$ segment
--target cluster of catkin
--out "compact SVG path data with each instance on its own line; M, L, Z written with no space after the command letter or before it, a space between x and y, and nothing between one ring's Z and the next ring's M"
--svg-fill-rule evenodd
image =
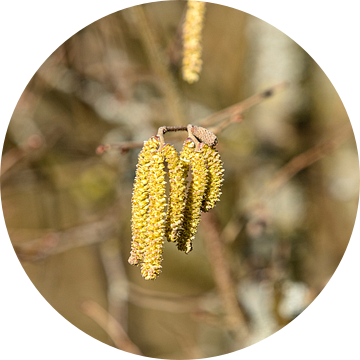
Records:
M192 243L195 236L200 219L201 212L206 212L213 208L220 197L224 171L219 154L215 148L201 142L198 151L193 141L188 138L184 143L182 151L179 155L172 145L160 146L159 138L155 136L145 142L139 155L132 199L132 242L129 263L133 265L140 265L142 275L146 280L154 279L160 274L161 267L164 239L176 243L178 249L188 254L192 249ZM170 188L168 203L166 201L165 161L167 165ZM189 184L187 179L189 171L191 172Z

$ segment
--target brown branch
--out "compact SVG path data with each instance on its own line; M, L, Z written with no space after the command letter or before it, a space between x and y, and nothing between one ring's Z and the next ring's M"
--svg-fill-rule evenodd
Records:
M286 82L282 82L260 93L254 95L236 104L211 115L199 122L202 127L207 127L216 123L219 122L216 126L208 129L215 134L219 134L231 124L241 122L243 119L241 115L243 112L258 104L264 100L276 94L288 85ZM102 154L107 151L115 149L120 150L122 154L125 153L131 149L138 148L143 146L143 142L124 142L124 143L100 145L96 150L96 154ZM186 126L163 126L162 129L169 129L173 128L177 130L167 130L163 132L163 134L168 131L181 131L186 130Z
M189 131L188 130L187 126L163 126L158 129L158 137L160 134L163 135L168 132Z
M103 220L83 225L59 232L48 234L41 238L37 239L21 244L13 244L16 253L20 261L34 261L45 258L51 255L61 253L70 249L78 247L102 242L108 239L115 234L117 225L115 217L106 216Z
M2 158L1 165L1 177L11 168L18 162L30 153L39 148L43 145L43 141L41 137L36 134L32 134L34 135L29 136L25 143L19 146L20 147L13 148L5 153Z
M128 302L128 282L120 250L118 239L114 238L100 244L100 255L105 272L107 284L108 313L112 316L119 322L124 330L127 331L127 326L128 310L127 306Z
M110 337L118 349L139 355L143 355L140 350L130 339L125 331L119 323L98 304L91 300L84 300L80 305L80 309L84 314L88 316L96 322Z
M120 151L121 154L126 154L129 150L142 147L144 143L145 142L134 142L130 141L128 142L119 143L111 144L99 145L96 150L96 153L100 155L104 153L105 152L112 150L116 150Z
M238 123L242 121L244 119L240 116L242 115L233 115L229 117L231 118L226 119L221 122L215 127L208 129L215 134L219 134L220 133L230 125L234 123Z
M331 154L335 150L349 138L352 133L352 128L347 124L338 129L332 137L295 157L284 166L281 168L264 188L258 196L260 198L271 197L274 193L299 172L307 167L320 160L327 155Z
M213 212L203 213L201 224L205 234L204 239L206 249L209 261L211 266L216 287L224 309L225 315L225 323L230 330L235 331L236 337L238 341L242 342L246 341L248 334L248 330L245 318L239 306L236 291L236 286L231 277L229 261L226 257L224 246L220 238L220 232L217 219Z
M137 306L150 309L170 312L175 313L187 313L197 311L201 308L201 301L207 297L207 293L191 296L183 296L169 293L147 290L130 283L129 286L129 302Z
M180 102L180 94L176 87L174 79L168 69L167 62L164 54L161 50L151 25L145 13L142 4L131 8L130 10L134 18L134 22L138 28L139 35L150 62L151 66L160 79L163 87L163 93L170 108L170 112L173 116L174 123L178 125L186 123L186 119Z
M248 209L256 204L258 205L268 200L285 184L293 177L302 170L325 157L333 152L351 136L352 132L352 128L347 124L339 128L331 138L296 156L285 165L275 174L271 180L261 188L254 197L245 207ZM231 218L223 230L221 236L224 243L230 243L234 241L239 233L243 228L244 222L239 220L238 215Z
M288 82L283 82L273 86L262 92L256 94L242 101L224 109L217 112L203 119L199 122L201 126L206 127L210 126L218 122L223 121L227 118L232 116L241 115L243 112L260 103L266 99L275 95L288 86Z

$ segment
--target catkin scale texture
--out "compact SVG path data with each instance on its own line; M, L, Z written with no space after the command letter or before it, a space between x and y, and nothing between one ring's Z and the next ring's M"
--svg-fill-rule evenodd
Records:
M164 239L175 242L179 250L189 253L192 249L192 245L200 220L201 212L206 212L213 208L220 197L224 171L219 153L213 147L217 140L215 135L205 129L198 127L192 127L191 131L201 140L200 147L192 136L185 141L180 156L172 145L168 144L160 147L160 136L153 137L148 140L139 154L132 199L132 242L129 263L133 265L141 265L141 275L147 280L154 280L161 273ZM166 202L165 160L168 168L170 188L168 206ZM187 189L189 169L191 181Z
M161 265L166 224L166 189L165 172L164 157L161 151L157 151L151 156L150 165L151 170L148 177L149 195L149 202L147 228L147 238L145 244L143 261L141 264L141 275L147 280L153 280L161 273Z
M202 152L206 160L209 173L209 179L202 204L201 210L204 212L208 212L209 210L213 208L220 199L221 193L221 188L223 181L224 168L221 160L220 155L217 150L203 143Z
M131 224L132 236L131 253L128 262L133 265L137 265L144 259L144 252L147 236L147 229L149 214L148 215L149 203L149 179L152 157L155 152L156 152L159 145L159 141L156 137L152 137L146 143L145 141L143 147L139 154L137 167L132 196L132 215Z
M184 216L184 222L182 231L178 243L178 249L187 253L189 253L192 249L192 242L195 236L199 222L200 222L201 208L208 181L208 171L205 159L201 151L195 151L195 145L191 140L187 139L184 144L182 155L183 161L188 161L191 166L192 174L192 179L187 194Z
M166 144L162 151L166 160L168 165L170 188L170 192L166 223L166 237L168 241L177 242L183 224L184 212L186 200L186 178L188 170L188 164L184 167L178 153L172 145Z

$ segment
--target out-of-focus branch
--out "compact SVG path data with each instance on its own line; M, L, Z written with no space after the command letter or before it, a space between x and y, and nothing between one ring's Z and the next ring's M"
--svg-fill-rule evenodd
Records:
M282 186L298 173L302 170L332 153L350 137L352 133L351 125L347 124L339 128L334 135L327 140L322 142L306 151L296 156L280 169L274 176L253 198L245 208L249 208L255 204L262 204L272 197ZM239 233L243 229L244 222L239 220L238 215L229 221L223 230L221 236L223 242L230 243L234 241Z
M126 153L130 150L135 148L139 148L143 146L143 142L122 142L124 143L111 144L99 145L96 150L96 153L99 154L99 155L111 150L116 150L120 151L121 155Z
M108 312L112 316L119 322L124 330L127 331L127 317L128 311L127 307L128 295L128 283L124 266L121 255L119 242L115 237L101 244L100 245L100 255L105 272L107 281Z
M204 231L204 240L214 279L218 293L222 302L225 314L225 323L230 330L234 331L238 341L243 343L247 339L248 333L247 323L239 305L236 293L236 288L235 284L232 280L230 271L229 262L226 258L225 250L220 237L220 231L218 225L217 219L212 212L202 214L202 218L201 225Z
M209 130L215 134L219 134L220 133L226 128L230 125L234 123L238 123L242 121L244 119L239 115L234 115L227 119L226 119L218 124L218 125L209 129Z
M326 156L330 154L348 139L352 133L351 125L347 124L339 128L331 138L319 144L295 157L284 166L281 168L264 188L258 196L260 198L266 198L270 197L280 188L294 176L299 172L309 166Z
M70 249L78 247L102 242L108 239L116 233L116 218L108 216L102 220L83 225L59 232L47 234L46 236L21 244L14 244L14 248L17 255L21 261L35 261L51 255L61 253Z
M129 301L133 304L140 307L170 312L175 313L186 313L196 311L201 307L201 302L207 297L207 293L193 296L180 296L175 294L148 290L139 287L134 284L130 283L129 286L130 291L129 294Z
M241 115L243 112L260 103L264 100L275 95L287 86L287 82L282 82L260 93L254 95L238 103L213 114L199 122L202 127L207 127L218 122L217 125L209 129L211 131L215 134L219 134L229 126L234 123L240 123L243 119ZM96 150L97 154L102 154L107 151L114 149L119 149L121 153L125 153L131 149L138 148L143 146L143 142L124 142L124 143L100 145Z
M266 90L256 94L242 101L224 109L217 112L201 120L200 120L199 124L204 127L210 126L218 122L223 121L229 117L238 116L242 114L245 111L267 99L277 94L282 90L288 86L288 82L283 82L269 88Z
M168 69L167 62L164 58L164 55L161 50L156 39L155 35L146 15L143 6L139 5L131 8L130 10L135 21L134 22L138 28L140 37L153 69L160 79L163 87L163 93L170 108L170 112L173 116L174 124L179 125L187 123L181 104L180 99L181 98L171 74Z
M3 155L1 163L1 176L3 176L9 169L26 156L30 153L39 148L43 145L43 140L39 135L35 134L29 137L24 144L16 148L14 148L8 151Z
M80 308L81 311L95 321L100 327L104 329L106 333L110 336L116 347L121 350L129 352L135 354L140 355L142 354L140 350L130 339L125 331L119 323L98 304L91 300L86 300L81 303Z

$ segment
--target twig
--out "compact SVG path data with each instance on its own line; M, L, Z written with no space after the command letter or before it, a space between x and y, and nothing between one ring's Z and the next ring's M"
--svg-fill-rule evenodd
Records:
M86 224L59 232L47 234L46 236L21 244L14 244L15 251L20 261L35 261L51 255L61 253L70 249L78 247L102 242L108 239L115 234L117 225L115 217L107 216L103 220Z
M143 355L140 350L130 339L127 334L119 323L98 304L91 300L84 300L80 305L80 310L85 314L95 321L100 327L104 329L106 333L110 336L116 347L124 351L139 355Z
M129 141L131 142L127 142L112 144L99 145L96 150L96 153L99 154L99 155L111 150L118 150L123 154L127 153L130 149L139 148L143 146L143 142L135 142Z
M135 20L135 23L138 28L140 37L152 67L155 72L159 77L163 86L163 93L170 108L170 112L173 116L174 123L178 125L186 123L185 117L180 102L180 95L177 89L173 78L168 69L167 63L155 37L153 29L150 25L145 13L142 5L138 5L130 9Z
M186 126L163 126L159 128L158 131L157 135L160 140L160 146L158 150L160 151L164 146L165 142L164 141L164 137L163 135L167 132L171 131L175 132L180 131L188 131L188 127ZM189 124L188 126L190 126Z
M273 86L262 92L256 94L242 101L224 109L217 112L203 119L199 122L201 126L207 127L224 120L229 117L237 115L241 115L243 112L260 103L264 100L277 94L286 87L288 86L288 82L283 82Z
M1 165L1 177L12 167L18 162L30 153L35 150L39 148L43 145L43 141L41 137L36 134L32 134L34 135L29 136L25 143L18 147L10 150L5 153L2 158Z
M176 313L187 313L197 311L201 306L201 301L207 297L207 293L198 295L190 296L182 296L170 293L160 292L147 290L139 287L134 284L130 283L129 286L130 291L129 294L129 301L133 304L140 307L145 308Z
M215 134L219 134L221 132L230 125L234 123L238 123L242 121L243 119L241 116L236 114L237 115L232 115L230 118L226 119L218 124L217 126L209 129L209 130Z
M215 127L208 129L215 134L219 134L231 124L241 122L243 119L241 115L243 112L258 104L264 100L274 95L287 86L287 82L282 82L260 93L254 95L238 103L216 113L200 121L200 125L203 127L207 127L217 122L219 122ZM102 154L107 151L114 149L119 149L121 153L125 153L131 149L138 148L143 146L143 142L124 142L124 143L100 145L96 150L97 154ZM165 126L161 128L171 129L172 128L176 128L179 130L167 130L170 131L175 131L186 130L186 126L177 126L173 127L169 126Z
M105 272L107 281L107 285L108 313L112 316L119 322L124 330L127 331L127 315L128 311L127 307L128 299L128 283L124 266L121 255L118 239L114 238L100 244L100 255Z
M220 233L217 220L213 212L203 213L201 224L205 233L204 240L214 279L218 293L222 302L225 313L225 322L230 330L234 330L238 341L244 342L247 338L248 330L245 318L239 306L236 291L235 283L232 281L229 266L229 262L226 258L224 246L220 238Z
M333 137L319 144L295 157L280 169L260 193L259 198L266 198L270 197L287 182L300 171L316 162L331 153L347 140L352 133L352 128L347 124L338 129Z
M268 200L287 182L298 173L307 167L320 160L327 155L331 154L335 150L349 138L352 133L351 127L347 124L338 129L333 136L329 139L298 155L291 160L278 171L268 183L263 186L249 202L244 208L249 208L255 204L260 204ZM244 225L243 221L239 221L238 216L234 217L229 220L229 221L223 230L221 236L223 242L230 243L234 241Z

